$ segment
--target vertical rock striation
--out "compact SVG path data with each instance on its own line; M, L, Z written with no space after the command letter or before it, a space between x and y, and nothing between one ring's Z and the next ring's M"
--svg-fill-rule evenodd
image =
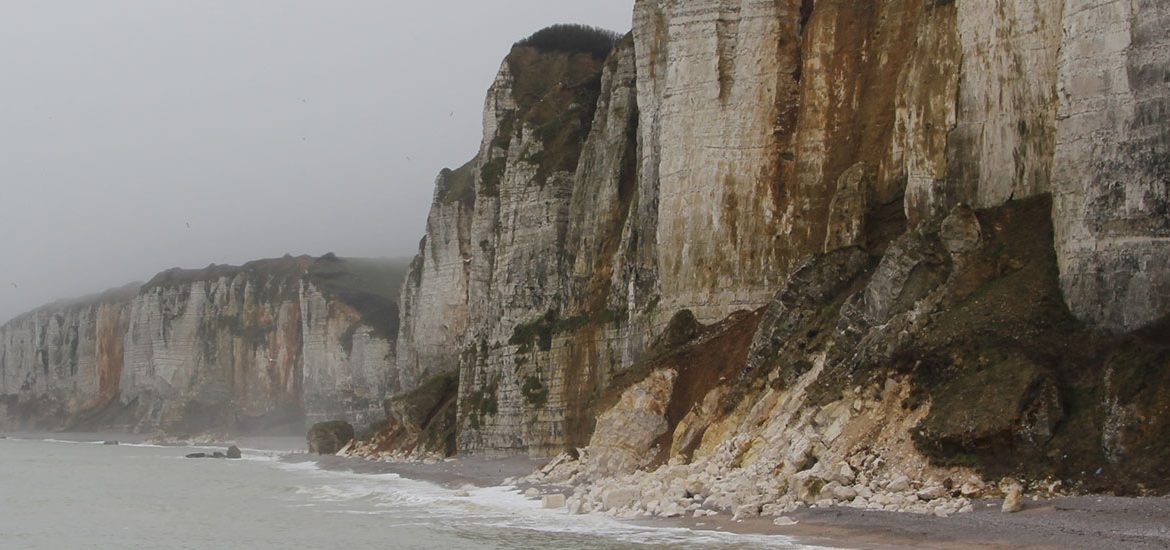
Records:
M475 160L457 170L444 170L437 179L435 195L427 221L427 230L403 286L400 300L401 322L397 338L398 352L397 357L398 387L406 389L416 388L421 381L436 374L457 371L460 347L470 322L468 295L473 247L470 230L473 210Z
M386 396L387 430L372 448L422 447L479 454L548 454L594 442L593 467L574 466L573 479L665 465L658 480L677 495L681 473L696 476L711 504L751 514L825 501L863 506L951 513L963 504L943 498L946 482L1004 475L1047 476L1132 489L1166 485L1162 411L1168 401L1166 319L1170 313L1169 98L1170 12L1158 2L1089 0L637 0L632 33L620 40L601 31L554 27L512 47L486 96L481 148L469 164L439 174L424 237L395 304L356 269L329 260L288 259L265 266L165 274L123 301L36 313L5 328L0 339L0 388L8 418L122 415L139 428L267 427L335 416L368 421ZM637 502L590 490L603 508L630 510ZM638 509L653 514L693 503L661 501Z
M130 301L137 289L136 284L92 298L55 304L16 318L0 328L0 427L12 419L28 420L20 423L34 429L48 429L62 426L84 428L83 420L88 415L101 413L117 401L119 381L123 370L124 340L130 314Z
M636 2L634 37L637 61L642 175L646 186L656 190L658 207L656 241L663 312L691 309L702 322L719 320L738 308L753 308L765 303L779 281L775 279L800 252L800 243L790 243L792 218L800 206L788 193L799 92L801 4L793 0L775 2L706 0L691 2Z
M1059 60L1059 99L1053 184L1056 243L1060 258L1062 287L1071 309L1084 321L1121 332L1145 326L1170 312L1170 123L1170 8L1157 1L1111 2L1096 0L1066 0L1063 22L1064 37Z
M681 377L674 387L698 407L680 441L699 441L706 423L735 426L725 415L737 399L763 395L755 366L790 360L790 384L821 361L824 373L808 377L807 392L850 383L861 371L893 369L935 316L1001 284L1033 289L1042 303L1019 299L999 323L1085 323L1054 337L1149 329L1170 312L1166 196L1166 10L1154 2L994 0L848 2L844 0L638 0L633 29L603 63L583 52L516 46L487 94L482 150L467 167L441 175L423 246L403 295L402 372L451 372L458 364L458 449L467 453L546 453L587 443L613 392L647 375L646 366L678 346L667 322L687 310L706 329L744 309L764 313L769 325L808 328L761 347L736 382ZM775 309L774 293L815 294L800 266L845 254L854 277L816 303ZM1021 228L1024 211L1039 239L1054 227L1054 241L1017 258L1002 218ZM1040 381L1062 379L1076 361L1012 356ZM778 396L794 404L793 419L831 395ZM1052 307L1047 259L1059 266L1058 310ZM931 350L963 355L958 337ZM457 188L459 201L439 199Z
M476 182L476 199L471 240L479 242L471 260L472 273L469 294L471 326L460 368L460 448L471 451L547 453L563 444L563 405L554 376L553 337L562 314L571 314L565 296L569 290L564 270L576 168L597 107L603 61L589 53L566 52L517 45L508 56L488 96L487 109L490 119L478 160L481 167Z

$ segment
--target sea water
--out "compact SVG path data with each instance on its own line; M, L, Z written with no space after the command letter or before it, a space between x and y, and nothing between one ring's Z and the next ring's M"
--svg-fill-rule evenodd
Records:
M385 548L390 549L525 548L548 550L619 548L809 548L784 537L739 534L627 523L601 515L569 515L565 510L548 510L509 487L471 489L467 497L457 496L457 491L391 474L360 474L321 470L314 463L284 461L280 450L245 449L244 460L185 459L187 453L214 450L195 447L165 447L142 444L103 445L101 441L77 441L23 437L0 439L0 548L64 549L81 548L156 548L160 549L287 548Z

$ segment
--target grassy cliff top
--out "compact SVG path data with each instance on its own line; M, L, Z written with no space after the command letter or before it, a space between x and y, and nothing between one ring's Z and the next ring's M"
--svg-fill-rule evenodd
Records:
M360 292L397 300L402 281L409 266L409 258L343 258L330 253L318 258L305 255L294 257L289 255L279 258L257 260L238 266L213 264L201 269L172 268L158 274L142 287L144 292L155 288L187 285L202 281L210 281L242 275L284 278L307 278L325 290L339 292Z
M474 171L476 159L473 159L455 170L443 169L440 173L437 183L436 200L442 204L449 204L457 202L461 202L469 206L474 205Z
M242 277L254 285L262 299L294 299L302 281L310 282L327 296L351 307L361 315L363 323L373 328L376 334L392 341L396 337L398 326L398 300L401 286L410 266L409 258L343 258L330 253L318 258L287 255L281 258L256 260L239 266L213 264L201 269L184 269L176 268L161 272L138 290L137 284L128 298L139 292L145 293L160 289L170 289L184 287L197 283Z
M39 313L65 313L81 309L122 302L128 302L136 296L143 285L141 282L134 282L121 287L111 289L98 293L75 298L61 299L16 316L10 320L0 322L0 326L25 320Z
M556 24L543 29L514 44L518 47L530 47L545 52L554 52L571 54L582 53L587 53L598 59L605 59L612 51L615 45L622 35L618 33L604 29L578 24Z
M327 292L366 294L394 301L398 300L402 284L410 266L411 258L343 258L328 254L310 263L307 272L310 280Z
M307 276L322 292L355 309L362 317L364 323L374 329L374 333L392 342L397 336L399 321L398 299L403 281L410 268L410 259L404 258L385 259L355 258L341 258L328 254L316 260L308 267Z

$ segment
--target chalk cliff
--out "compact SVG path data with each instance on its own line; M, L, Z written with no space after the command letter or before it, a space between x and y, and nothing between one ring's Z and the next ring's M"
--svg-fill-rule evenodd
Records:
M382 399L399 388L394 368L397 307L392 292L400 265L379 261L326 257L318 259L305 257L258 261L241 267L215 266L200 270L170 270L147 283L87 299L47 307L21 316L0 329L0 418L7 427L49 429L130 429L143 432L196 433L205 431L300 432L306 422L337 418L367 424L382 418Z
M997 494L1000 478L1038 488L1140 493L1170 490L1170 139L1170 10L1151 0L637 0L628 36L572 27L548 28L513 46L488 90L480 150L465 166L439 173L423 239L394 303L384 288L393 278L340 260L295 258L234 268L165 273L143 286L34 312L0 329L0 412L11 421L162 429L265 428L339 416L361 423L386 416L381 431L354 451L373 459L402 453L562 455L532 479L574 485L570 510L659 515L723 508L741 515L781 514L799 505L839 505L948 514L968 509L967 498Z
M1169 123L1166 116L1170 14L1155 2L1041 1L637 0L632 31L602 60L594 51L530 40L512 48L487 96L482 150L466 167L441 175L423 246L405 290L400 355L414 372L457 377L453 450L476 454L548 453L581 447L544 474L580 484L579 507L659 513L662 507L606 504L604 480L639 468L664 472L659 489L699 473L714 504L780 511L797 502L853 502L858 491L939 492L1012 474L1054 480L1092 490L1140 491L1166 486L1167 384L1170 300ZM951 514L964 504L947 499L925 510ZM862 498L860 506L911 507ZM395 417L401 426L434 421Z

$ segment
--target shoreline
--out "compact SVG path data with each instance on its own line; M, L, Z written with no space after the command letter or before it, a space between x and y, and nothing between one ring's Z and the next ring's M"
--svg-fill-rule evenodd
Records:
M943 518L921 514L861 510L847 507L803 508L786 515L797 523L778 527L770 517L734 520L728 511L706 517L642 518L622 520L631 524L652 527L671 527L754 535L779 535L800 544L834 548L880 549L909 548L1098 549L1102 550L1170 548L1170 497L1116 497L1101 495L1082 495L1043 500L1026 499L1023 510L1013 514L1000 512L1000 499L973 500L974 511ZM528 491L535 488L540 494L572 494L567 486L527 484L520 480L550 461L525 457L490 458L468 457L422 462L381 462L352 457L312 455L280 444L271 449L251 448L277 453L278 460L290 463L313 463L323 470L371 475L390 473L454 490L505 486L538 502ZM63 434L4 433L4 438L94 442L112 438L128 443L146 439L128 434ZM290 443L293 438L243 438L251 442Z
M926 548L949 549L973 548L1014 549L1153 549L1170 547L1170 498L1111 497L1088 495L1029 502L1022 511L1011 514L1000 512L1001 499L977 500L974 511L943 518L921 514L859 510L845 507L821 509L804 508L787 515L797 524L789 526L775 526L770 518L757 518L735 521L725 514L700 518L676 518L679 524L694 528L713 528L743 533L785 535L805 543L833 547L876 549L897 548Z
M546 463L548 459L533 459L525 457L494 458L482 458L468 457L435 461L431 463L421 462L382 462L351 457L328 455L315 455L297 452L284 455L280 460L291 463L314 462L322 470L374 475L381 474L396 474L409 479L431 483L449 489L500 487L508 487L504 480L525 476Z
M1027 499L1023 510L1012 514L1000 512L1001 499L973 500L974 511L943 518L922 514L860 510L846 507L800 509L786 515L797 523L778 527L770 517L733 520L729 512L704 517L644 518L624 520L636 525L674 527L745 534L783 536L799 543L824 547L868 549L915 548L959 549L963 548L1120 550L1170 548L1170 497L1115 497L1100 495L1083 495L1044 500ZM534 488L542 494L571 494L571 487L504 482L525 477L550 460L524 457L496 458L464 457L433 462L383 462L351 457L321 456L295 453L282 458L291 462L315 462L321 469L366 474L391 473L453 489L472 487L510 487L522 495Z

